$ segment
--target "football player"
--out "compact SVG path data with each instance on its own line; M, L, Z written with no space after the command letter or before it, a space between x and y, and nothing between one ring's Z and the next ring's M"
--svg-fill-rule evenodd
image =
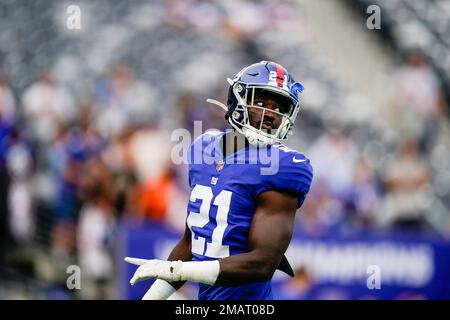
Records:
M139 266L131 280L131 284L150 278L157 279L142 299L167 299L187 281L199 282L199 300L236 300L258 300L273 299L271 280L275 270L279 269L293 276L292 269L284 255L292 237L296 211L303 203L312 183L313 171L309 160L301 153L286 147L282 142L288 138L300 108L299 95L304 86L295 81L285 68L274 62L262 61L244 68L232 79L227 79L230 85L226 106L215 100L207 100L226 109L225 117L233 129L228 132L213 131L204 134L191 143L189 170L190 200L188 204L185 233L169 255L167 261L154 259L150 260L127 257L125 261ZM263 172L264 165L260 160L263 149L273 159L277 160L276 170ZM192 161L210 157L217 161Z

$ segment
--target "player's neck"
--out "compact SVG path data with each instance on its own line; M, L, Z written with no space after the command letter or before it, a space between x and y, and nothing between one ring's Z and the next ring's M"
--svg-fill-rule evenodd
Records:
M227 157L232 154L237 152L241 149L247 147L249 144L247 140L244 136L239 133L235 131L233 131L224 135L223 134L222 143L222 148L224 156Z

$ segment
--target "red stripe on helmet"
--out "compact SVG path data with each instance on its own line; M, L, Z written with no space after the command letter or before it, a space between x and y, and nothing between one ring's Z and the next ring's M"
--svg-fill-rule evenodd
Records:
M284 79L284 73L283 69L279 64L275 63L277 75L277 83L278 87L282 88L283 87Z

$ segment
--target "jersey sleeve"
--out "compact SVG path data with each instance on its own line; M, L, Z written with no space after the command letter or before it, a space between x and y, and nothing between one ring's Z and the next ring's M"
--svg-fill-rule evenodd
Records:
M291 154L280 159L279 171L273 175L267 176L263 183L259 185L256 191L256 196L265 191L273 190L284 191L292 194L296 196L298 200L298 208L301 207L311 187L313 176L313 169L311 165L310 160L300 153L291 153Z

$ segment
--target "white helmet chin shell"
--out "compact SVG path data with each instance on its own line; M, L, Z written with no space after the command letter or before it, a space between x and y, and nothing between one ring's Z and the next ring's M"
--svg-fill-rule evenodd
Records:
M266 147L267 145L271 145L275 143L275 140L271 138L262 135L257 132L254 131L243 126L242 131L250 144L254 146L261 147Z
M244 136L245 136L249 143L254 146L261 147L266 147L267 145L271 145L279 141L278 139L269 137L264 134L259 132L260 131L253 127L248 123L246 123L248 118L247 114L245 114L244 119L244 124L240 123L236 123L233 119L229 118L228 121L233 128L238 132Z

